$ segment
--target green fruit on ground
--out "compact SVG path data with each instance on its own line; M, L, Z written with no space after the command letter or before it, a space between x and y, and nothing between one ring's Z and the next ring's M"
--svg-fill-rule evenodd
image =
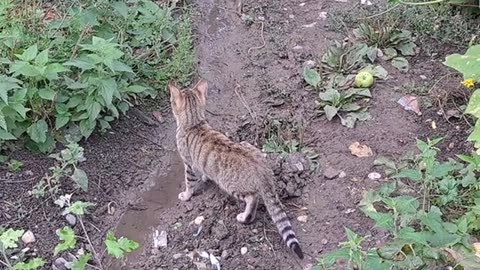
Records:
M355 86L359 88L367 88L371 87L374 83L374 78L372 74L370 72L366 71L361 71L363 72L359 72L355 77Z

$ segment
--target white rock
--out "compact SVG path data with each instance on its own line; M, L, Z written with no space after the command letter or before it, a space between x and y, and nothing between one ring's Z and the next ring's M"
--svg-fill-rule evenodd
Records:
M227 250L223 250L221 254L221 259L228 259L230 256L229 252Z
M319 18L322 20L326 20L327 18L327 12L323 12L325 11L319 13Z
M71 214L67 214L65 217L67 221L71 226L75 226L76 222L76 218L75 216Z
M340 178L345 178L346 177L346 173L343 171L341 171L338 176Z
M175 260L177 260L183 256L183 254L179 253L175 254L173 256L174 261Z
M326 245L328 242L328 240L326 239L322 239L321 243L324 245Z
M248 251L248 248L246 247L242 247L240 251L241 253L241 255L245 255Z
M22 243L29 244L35 242L35 240L36 240L34 235L32 231L28 230L28 231L24 233L21 239L24 242Z
M379 173L375 172L372 172L368 174L368 178L371 180L377 180L381 178L381 175Z
M205 218L203 216L199 216L195 218L194 222L196 225L200 225L204 220Z
M304 215L300 216L299 217L298 215L297 220L304 223L307 222L308 216Z
M160 234L158 230L155 230L153 237L153 244L154 248L165 247L167 247L168 243L167 236L167 232L162 230Z

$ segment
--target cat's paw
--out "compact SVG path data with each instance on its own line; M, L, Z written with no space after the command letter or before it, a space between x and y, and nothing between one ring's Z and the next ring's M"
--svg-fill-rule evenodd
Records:
M236 217L236 218L239 223L246 224L250 224L253 220L251 214L246 214L242 212L243 213L238 214Z
M182 192L178 194L178 198L182 201L186 201L190 200L191 196L192 198L193 193L191 192L183 191L185 192Z

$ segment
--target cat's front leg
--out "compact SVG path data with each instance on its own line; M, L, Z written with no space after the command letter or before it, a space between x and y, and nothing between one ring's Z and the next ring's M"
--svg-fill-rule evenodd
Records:
M195 189L195 188L198 184L198 179L190 165L186 163L184 163L185 173L185 191L179 193L178 198L183 201L188 201L193 196Z

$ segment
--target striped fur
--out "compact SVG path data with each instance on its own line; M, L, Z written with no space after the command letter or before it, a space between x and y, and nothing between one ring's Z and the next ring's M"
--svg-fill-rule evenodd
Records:
M233 197L246 203L245 210L236 217L239 222L246 224L254 222L259 199L262 198L273 221L287 246L301 259L303 259L303 253L287 216L275 191L273 171L267 165L266 159L262 152L247 142L236 143L230 140L223 134L211 128L205 119L207 83L202 80L191 90L181 91L173 85L169 85L171 96L171 105L177 124L176 138L178 151L184 162L185 168L185 190L179 194L179 199L185 201L190 199L194 194L198 184L200 175L202 181L211 180Z

